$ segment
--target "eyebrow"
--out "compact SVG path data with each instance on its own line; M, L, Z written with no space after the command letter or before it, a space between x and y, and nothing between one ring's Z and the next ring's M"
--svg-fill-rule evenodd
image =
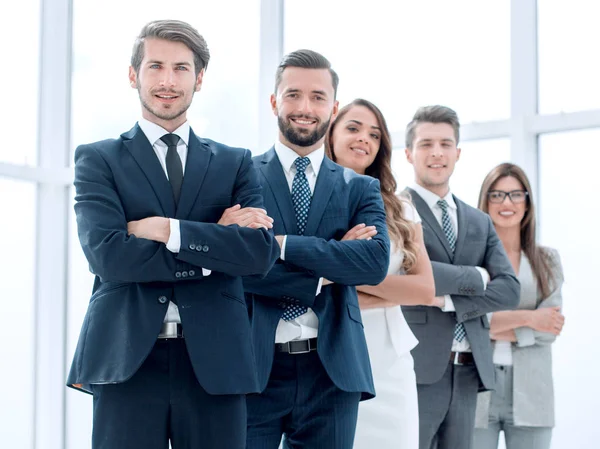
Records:
M351 123L349 122L356 123L358 125L363 125L363 123L358 120L352 119L350 119L345 122L347 123ZM372 125L371 128L374 129L379 130L380 132L381 128L380 127Z
M160 64L162 65L166 64L162 61L158 60L151 60L146 63L148 64ZM191 63L187 62L183 61L185 62L177 62L172 65L178 66L182 65L187 66L191 66Z
M302 92L301 89L295 88L287 88L284 93L295 93ZM327 92L322 90L314 90L310 92L314 94L319 94L325 96L327 96Z
M418 142L420 143L428 143L433 141L435 139L428 138L427 139L423 139ZM444 142L454 143L454 140L449 138L444 138L446 139L441 139L443 143Z

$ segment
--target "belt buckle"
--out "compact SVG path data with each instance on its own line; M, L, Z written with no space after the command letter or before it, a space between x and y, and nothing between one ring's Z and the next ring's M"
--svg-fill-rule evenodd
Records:
M180 323L169 322L167 323L163 323L161 328L161 332L159 334L157 338L160 339L168 339L179 338ZM184 332L181 331L182 337Z
M459 352L455 352L454 354L454 358L453 363L454 365L458 365L460 366L465 365L459 361L459 357L461 353Z
M310 339L305 339L307 340L303 340L295 341L295 343L304 342L306 342L306 350L298 350L292 351L291 346L292 342L288 342L288 353L294 355L307 353L311 352L311 346Z

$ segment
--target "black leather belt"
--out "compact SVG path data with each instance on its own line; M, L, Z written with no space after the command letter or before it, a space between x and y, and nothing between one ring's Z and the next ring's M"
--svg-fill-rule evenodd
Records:
M291 354L299 354L308 353L317 349L317 338L310 338L312 339L300 340L295 340L284 343L275 343L275 352L281 352Z
M161 339L184 338L183 331L181 323L162 323L161 330L157 338Z
M474 365L475 363L474 358L472 352L450 352L450 363L457 365Z

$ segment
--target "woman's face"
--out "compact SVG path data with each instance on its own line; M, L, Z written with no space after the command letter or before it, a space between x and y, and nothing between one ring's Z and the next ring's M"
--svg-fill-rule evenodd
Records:
M515 177L508 176L499 179L492 187L488 193L488 212L495 226L504 228L519 227L527 209L527 198L524 187ZM505 193L511 193L513 199L508 195ZM501 200L502 196L505 196L501 202L496 202Z
M332 137L333 151L337 163L353 170L360 174L364 174L366 169L372 164L380 148L381 130L380 126L374 113L364 106L353 106L347 113L336 122Z

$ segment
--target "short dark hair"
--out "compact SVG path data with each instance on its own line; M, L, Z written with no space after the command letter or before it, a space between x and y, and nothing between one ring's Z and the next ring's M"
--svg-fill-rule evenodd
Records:
M173 42L180 42L187 46L192 52L194 56L195 73L197 77L201 70L206 68L210 58L210 54L205 39L199 34L197 30L187 23L182 21L174 20L158 20L150 22L143 27L134 44L131 59L131 65L137 74L139 71L144 55L144 45L145 39L150 38L162 39Z
M415 137L415 130L418 125L422 123L445 123L451 125L454 131L456 143L458 146L460 124L457 114L454 110L448 107L439 105L423 106L417 110L412 119L407 125L405 135L405 140L406 148L411 148Z
M281 82L284 70L289 67L293 67L309 69L325 69L329 70L332 79L332 83L334 90L334 98L336 97L339 80L337 73L332 69L329 60L319 53L306 49L300 49L284 56L278 67L276 72L275 93L277 92L278 87Z

